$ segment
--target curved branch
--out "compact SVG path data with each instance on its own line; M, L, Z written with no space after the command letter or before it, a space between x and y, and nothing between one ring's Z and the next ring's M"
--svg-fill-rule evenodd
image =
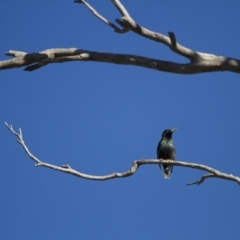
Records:
M200 184L207 178L214 177L232 181L236 182L240 185L240 178L231 174L226 174L207 166L199 164L176 161L157 159L151 159L137 160L132 163L132 167L127 171L122 173L113 173L108 175L100 176L95 176L82 173L73 169L67 164L60 167L58 166L43 162L33 155L29 150L24 142L22 132L19 128L19 133L14 130L12 126L5 122L5 124L10 131L17 137L17 142L21 144L27 154L32 160L36 162L35 166L41 166L49 168L66 173L67 173L83 178L93 180L107 180L117 178L121 178L128 177L134 174L141 165L150 164L154 164L165 163L170 164L176 166L180 166L184 167L193 168L206 171L210 173L201 177L201 179L195 182L189 183L186 185Z

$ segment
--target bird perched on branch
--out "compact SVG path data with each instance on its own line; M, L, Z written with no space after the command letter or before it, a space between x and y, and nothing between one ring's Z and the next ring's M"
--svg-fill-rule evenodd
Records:
M158 159L171 160L175 160L176 151L175 148L172 138L172 133L178 128L173 128L175 129L167 129L162 133L162 137L159 142L157 148L157 157ZM172 173L173 167L172 165L162 164L164 173L164 178L169 180L170 176L171 171ZM161 170L161 164L159 164Z

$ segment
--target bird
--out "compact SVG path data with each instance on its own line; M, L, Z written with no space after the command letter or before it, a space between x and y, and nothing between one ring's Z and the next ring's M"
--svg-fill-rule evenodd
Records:
M172 137L172 133L178 129L176 128L172 128L174 129L167 129L163 131L162 136L158 144L157 149L157 159L171 160L175 160L176 152ZM164 172L164 177L165 179L169 179L170 177L170 173L172 173L173 167L172 165L164 164L162 164ZM160 163L159 166L162 171L161 165Z

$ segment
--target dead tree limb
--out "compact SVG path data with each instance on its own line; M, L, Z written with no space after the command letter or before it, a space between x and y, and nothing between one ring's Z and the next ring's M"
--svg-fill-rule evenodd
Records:
M18 133L14 130L12 126L5 122L5 124L10 131L17 137L17 142L21 144L27 154L32 160L36 162L35 167L41 166L49 168L66 173L71 174L78 177L87 179L92 180L96 180L100 181L112 179L117 178L122 178L132 176L137 170L141 165L150 164L154 164L165 163L170 164L175 166L179 166L198 169L203 170L209 172L209 174L203 175L200 180L193 182L185 184L190 185L196 184L198 185L204 182L205 179L210 178L219 178L236 182L240 185L240 178L231 174L223 173L217 170L207 166L200 164L190 163L177 161L157 159L146 159L133 161L132 166L128 171L120 173L114 173L106 175L100 176L95 176L82 173L73 169L67 164L61 166L58 166L43 162L36 157L30 152L23 139L23 134L20 128Z
M111 0L121 14L121 19L116 19L116 22L121 26L119 27L101 15L88 3L84 0L75 0L74 3L82 3L99 19L112 28L113 28L116 33L120 33L122 34L131 31L141 36L163 44L170 48L174 52L188 59L188 62L185 64L154 59L142 56L127 54L119 54L96 52L76 48L62 49L49 49L35 53L27 53L19 51L10 50L5 54L14 58L9 60L0 61L0 70L22 67L27 66L24 70L27 71L32 71L38 69L51 63L61 63L71 61L91 61L104 62L118 64L132 65L154 69L160 71L182 74L193 74L209 72L225 71L229 71L237 73L240 73L240 60L232 58L194 51L178 43L175 34L169 31L168 36L147 29L141 26L134 21L126 9L119 0Z

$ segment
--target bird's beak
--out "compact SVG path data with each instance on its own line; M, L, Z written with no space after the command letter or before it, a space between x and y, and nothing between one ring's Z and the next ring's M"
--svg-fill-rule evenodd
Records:
M177 128L173 128L171 131L172 133L177 130Z

